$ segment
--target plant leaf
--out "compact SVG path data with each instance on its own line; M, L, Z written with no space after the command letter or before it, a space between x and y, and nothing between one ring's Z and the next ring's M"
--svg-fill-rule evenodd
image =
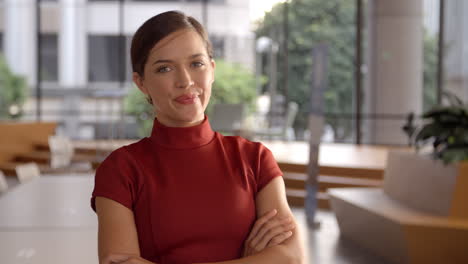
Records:
M464 148L456 148L452 149L448 148L441 153L441 158L446 164L458 162L468 160L468 149Z
M443 133L443 128L441 127L437 124L433 123L429 123L429 124L424 125L420 131L417 134L415 138L415 142L418 143L416 142L424 141L432 137L434 137L440 135L442 131Z
M443 96L445 96L449 102L451 106L463 106L463 101L453 93L452 93L448 91L444 91L443 94Z

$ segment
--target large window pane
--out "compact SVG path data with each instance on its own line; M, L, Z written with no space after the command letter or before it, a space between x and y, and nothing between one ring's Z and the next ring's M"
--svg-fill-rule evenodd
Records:
M450 1L445 1L445 5L444 38L443 48L444 58L444 63L443 67L444 71L444 79L443 86L445 91L448 91L458 96L467 103L468 101L468 29L467 25L468 21L468 2L463 0L452 0Z
M409 140L402 129L410 112L419 116L425 108L434 105L437 75L437 40L438 8L435 3L440 0L422 0L420 5L410 1L401 2L365 0L364 21L365 21L363 45L363 55L365 63L361 69L363 75L362 112L361 135L362 143L392 145L406 145Z
M303 139L307 133L311 91L313 59L312 54L312 49L323 42L328 48L328 68L327 72L328 84L324 97L325 123L334 132L332 141L341 142L347 142L353 139L354 132L352 119L354 95L355 25L355 14L356 10L355 1L290 1L288 15L288 87L286 92L284 82L285 61L284 46L284 40L286 36L284 32L285 13L283 4L275 6L271 12L267 14L263 22L257 31L257 35L266 37L272 40L273 46L279 45L278 55L274 58L278 61L277 82L278 94L287 95L289 101L293 101L299 104L299 110L294 125L296 132L297 139ZM270 55L264 55L265 67L263 73L268 74L272 59ZM274 81L275 76L269 74L269 82ZM264 54L270 54L272 49L266 49Z
M437 103L437 85L438 63L438 52L439 30L439 14L440 9L439 4L440 0L424 0L424 14L423 19L424 33L423 46L424 44L423 55L424 65L423 88L423 107L424 111L427 111Z

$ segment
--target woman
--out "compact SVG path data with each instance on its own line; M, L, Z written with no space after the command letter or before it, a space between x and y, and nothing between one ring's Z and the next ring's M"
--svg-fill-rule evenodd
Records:
M259 143L251 142L239 137L225 137L211 130L208 120L204 113L210 98L215 66L211 45L204 29L196 20L179 12L172 11L157 15L144 23L134 35L131 50L134 82L153 105L156 115L151 136L115 151L98 167L91 204L98 216L99 226L98 239L100 264L157 263L161 264L212 263L266 263L270 264L303 263L303 250L294 228L295 223L285 198L284 183L279 169L270 151Z

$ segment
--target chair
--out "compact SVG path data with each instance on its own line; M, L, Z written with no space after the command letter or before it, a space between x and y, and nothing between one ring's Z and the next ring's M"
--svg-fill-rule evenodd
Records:
M212 113L209 118L211 126L214 131L222 132L230 134L238 134L241 129L244 118L245 112L245 105L241 103L242 104L218 104L214 105Z
M50 157L50 165L53 169L66 167L70 165L72 158L74 154L74 148L72 143L69 138L60 136L56 136L52 135L54 136L49 136L48 142L51 156Z
M35 163L25 163L27 164L23 164L16 166L15 170L17 176L20 183L25 183L33 180L40 177L41 174L38 165Z
M92 169L92 164L98 160L100 160L96 153L81 153L75 150L73 143L68 137L60 136L49 136L50 161L51 173L56 172L60 172L64 171L73 172L79 173L88 172Z
M0 172L0 193L4 192L8 190L8 184L5 177L4 173L1 170Z
M298 104L295 102L289 102L284 121L282 126L277 127L273 127L265 129L260 129L255 131L255 136L262 138L273 139L277 139L290 141L295 139L295 134L293 128L293 124L298 111Z

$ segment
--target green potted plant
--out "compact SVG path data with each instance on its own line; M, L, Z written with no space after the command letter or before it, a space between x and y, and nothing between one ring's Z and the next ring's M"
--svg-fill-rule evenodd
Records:
M15 119L19 118L22 114L22 106L26 99L27 86L25 78L21 76L14 74L9 68L4 57L0 53L0 119Z
M449 102L449 106L437 106L423 114L422 117L425 122L421 129L415 133L413 138L416 148L420 149L428 144L432 144L432 154L433 158L442 160L445 164L451 164L463 161L468 160L468 106L464 104L459 98L446 92L446 96ZM410 138L413 135L409 134Z
M468 188L468 107L461 102L455 95L445 94L450 104L446 106L437 106L426 112L421 117L423 122L421 127L414 126L414 116L408 116L407 122L403 129L409 137L411 143L415 146L414 151L404 152L390 152L388 157L384 180L384 190L387 195L412 208L435 215L453 218L462 218L468 220L468 192L465 192Z

